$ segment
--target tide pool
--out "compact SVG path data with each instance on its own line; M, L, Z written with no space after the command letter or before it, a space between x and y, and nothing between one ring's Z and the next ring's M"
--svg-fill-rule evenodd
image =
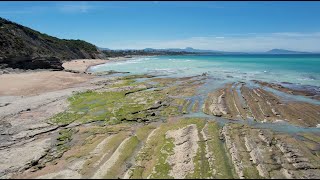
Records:
M183 56L154 56L134 58L126 61L112 62L91 67L88 71L95 72L100 72L112 70L122 72L129 72L132 74L144 74L161 75L171 77L180 77L200 75L206 73L209 75L203 85L197 89L196 96L188 97L191 102L189 109L192 107L192 103L197 100L202 108L208 93L218 89L224 87L225 83L241 81L246 82L248 86L255 87L261 87L250 80L259 80L268 82L279 83L286 82L293 83L293 86L307 85L315 89L320 92L320 55L219 55L185 55ZM252 120L244 121L240 120L236 121L232 121L224 118L214 117L214 120L222 124L230 122L237 123L247 123L255 127L271 129L276 131L289 133L306 132L319 132L320 129L315 127L311 128L307 128L291 125L285 121L281 121L277 123L266 123L256 122ZM270 88L263 88L272 92L284 101L300 101L319 105L319 101L315 99L311 99L307 97L290 95ZM205 115L200 108L197 112L187 114L186 117L200 117L213 119L211 115ZM237 91L241 98L239 87ZM121 74L114 74L117 76Z

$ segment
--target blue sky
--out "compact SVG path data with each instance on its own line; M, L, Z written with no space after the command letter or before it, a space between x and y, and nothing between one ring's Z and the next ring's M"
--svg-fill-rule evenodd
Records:
M281 48L294 50L320 52L320 2L193 2L88 2L0 2L0 16L47 34L61 38L72 39L82 39L101 47L105 47L113 49L121 49L164 48L179 48L190 47L204 49L231 51L244 51L248 52L265 51L274 48Z

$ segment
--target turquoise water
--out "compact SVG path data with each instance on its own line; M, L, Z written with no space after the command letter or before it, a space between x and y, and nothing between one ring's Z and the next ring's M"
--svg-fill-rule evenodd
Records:
M246 121L238 120L230 120L220 117L214 117L213 119L211 115L207 115L203 113L197 112L199 113L193 113L185 115L183 116L186 117L197 117L204 118L209 120L213 120L217 122L221 125L226 125L224 124L231 123L244 124L249 125L256 128L267 129L271 129L276 132L283 132L291 134L302 133L320 133L320 129L315 127L303 127L292 125L286 122L282 122L274 123L267 122L263 123L250 120Z
M99 72L113 70L123 72L129 72L133 74L142 74L147 73L172 77L178 77L198 75L206 72L209 76L204 85L199 88L196 95L188 98L192 101L189 108L191 108L195 99L199 100L201 107L208 93L223 86L228 82L242 81L247 82L247 85L260 87L250 80L259 80L276 83L287 82L294 84L289 86L299 87L300 85L304 85L317 91L320 92L320 55L219 55L188 55L186 56L158 56L134 58L127 61L112 62L91 67L88 71L95 72ZM221 123L235 122L236 123L248 123L255 127L272 129L276 131L289 133L306 132L320 132L320 128L307 128L291 125L287 123L265 123L249 121L233 121L204 114L200 109L198 112L187 114L186 117L203 117L216 120ZM285 100L289 100L302 101L319 105L320 101L301 96L295 96L291 95L267 88L270 91L278 95ZM285 83L284 85L289 85Z
M129 72L135 74L146 73L150 73L158 75L165 75L177 77L195 75L199 75L205 72L209 73L210 76L228 81L248 81L253 79L276 83L285 82L294 83L303 85L320 86L320 55L187 55L185 56L157 56L136 58L128 61L114 62L100 65L92 67L90 70L96 72L112 70Z

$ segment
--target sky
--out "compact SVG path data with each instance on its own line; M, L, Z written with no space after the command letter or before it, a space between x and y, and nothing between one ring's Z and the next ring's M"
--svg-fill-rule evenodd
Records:
M198 49L229 51L256 52L267 51L274 48L286 49L299 51L320 52L320 2L243 2L195 2L170 2L154 1L128 2L124 1L118 2L87 2L83 1L73 2L69 1L59 2L2 2L0 4L0 17L8 19L46 34L65 39L80 39L94 44L99 47L114 49L172 48L179 48L192 47Z

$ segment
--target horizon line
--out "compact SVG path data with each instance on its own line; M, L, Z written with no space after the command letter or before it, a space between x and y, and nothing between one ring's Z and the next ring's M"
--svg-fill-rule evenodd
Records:
M103 47L95 46L99 49L106 50L141 50L149 49L158 50L170 50L174 49L185 50L189 48L191 48L195 50L207 51L215 51L218 53L266 53L273 50L279 50L290 51L298 53L320 53L320 51L305 51L295 50L287 49L277 48L273 48L269 50L263 51L227 51L212 49L199 49L190 47L180 48L152 48L148 47L142 48L122 48L124 49L112 48ZM213 53L215 52L211 52Z

